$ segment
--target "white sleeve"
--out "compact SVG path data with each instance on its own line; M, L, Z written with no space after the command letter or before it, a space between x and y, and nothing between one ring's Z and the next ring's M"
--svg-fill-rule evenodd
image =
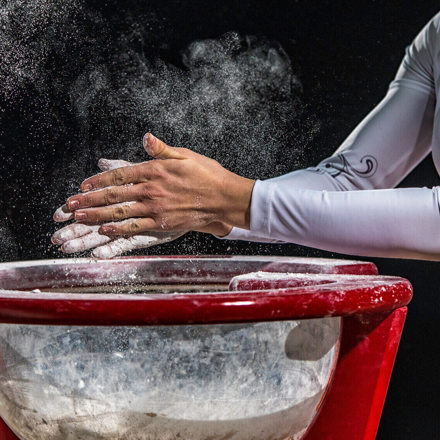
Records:
M252 204L251 221L251 230L276 239L312 247L341 253L374 257L389 257L440 260L440 231L439 188L412 188L335 192L297 189L293 191L285 191L284 184L267 181L257 181L254 190L257 194L256 203Z
M258 184L252 193L251 216L251 230L235 228L224 238L266 242L286 241L305 244L304 240L291 236L274 234L276 228L260 228L263 213L259 210L266 202L273 207L277 200L268 199L263 192L267 182L273 182L285 195L284 202L290 197L295 198L299 189L335 191L350 191L393 188L430 152L433 121L436 101L433 74L433 55L436 51L440 13L430 21L407 49L395 79L391 84L385 97L356 128L332 156L324 160L316 167L296 171ZM350 207L338 205L339 223L344 228L357 218L349 216ZM340 246L321 245L312 239L310 246L336 251ZM275 215L266 217L264 221L279 222L293 221L293 218L279 218ZM338 199L338 203L351 203L356 195ZM335 231L329 229L330 225L321 224L322 231L332 235ZM372 210L378 197L369 197L368 201ZM303 203L316 203L319 198L312 197L306 201L300 197ZM357 248L347 253L367 255ZM332 195L323 192L330 203ZM316 206L315 213L324 207ZM392 192L387 192L386 196L391 197ZM292 224L293 230L298 225ZM302 221L308 220L302 216ZM308 232L315 235L313 231Z

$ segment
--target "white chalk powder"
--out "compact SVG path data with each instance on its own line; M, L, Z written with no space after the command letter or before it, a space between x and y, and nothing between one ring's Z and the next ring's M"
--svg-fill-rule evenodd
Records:
M257 440L297 438L312 420L334 364L340 328L339 317L320 320L250 324L164 327L88 328L10 325L0 324L0 345L4 361L4 374L0 379L0 413L23 438L37 440L76 438L132 439L233 440Z

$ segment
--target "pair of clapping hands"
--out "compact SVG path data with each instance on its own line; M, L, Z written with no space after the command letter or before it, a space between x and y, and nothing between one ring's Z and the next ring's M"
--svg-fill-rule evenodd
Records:
M134 249L145 248L174 240L190 230L215 234L221 236L227 235L233 226L249 228L250 200L254 181L229 172L217 162L187 149L170 147L148 132L144 137L144 149L154 160L135 164L120 160L101 159L98 164L102 172L83 181L81 185L81 193L71 197L54 213L54 220L60 223L74 218L75 222L55 232L52 238L54 244L61 245L62 252L73 253L92 249L92 256L99 258L109 258Z

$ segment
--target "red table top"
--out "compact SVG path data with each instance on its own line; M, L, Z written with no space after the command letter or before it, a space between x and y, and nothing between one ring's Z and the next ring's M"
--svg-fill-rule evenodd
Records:
M0 264L0 323L17 323L64 325L154 325L205 324L314 318L326 316L347 316L359 313L390 311L408 304L412 296L412 288L407 280L397 277L378 276L376 267L370 263L352 261L280 257L187 257L153 257L121 258L110 260L70 259ZM130 285L142 285L141 293L105 293L119 287L126 289ZM232 277L250 272L260 272L231 283L232 290L226 290ZM64 292L70 288L97 291L101 293ZM151 288L159 290L164 286L172 293L151 293ZM182 284L188 287L189 293L178 292ZM33 288L50 291L32 292Z

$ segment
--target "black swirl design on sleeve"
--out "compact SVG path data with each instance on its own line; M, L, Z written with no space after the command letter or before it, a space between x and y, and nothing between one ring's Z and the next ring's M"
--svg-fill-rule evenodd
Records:
M325 168L332 168L333 170L329 172L332 177L337 177L343 172L349 174L353 173L358 176L365 178L373 176L376 172L378 168L378 161L374 156L370 155L366 155L361 158L359 167L355 167L349 163L345 156L341 153L334 158L339 160L335 163L327 163Z

